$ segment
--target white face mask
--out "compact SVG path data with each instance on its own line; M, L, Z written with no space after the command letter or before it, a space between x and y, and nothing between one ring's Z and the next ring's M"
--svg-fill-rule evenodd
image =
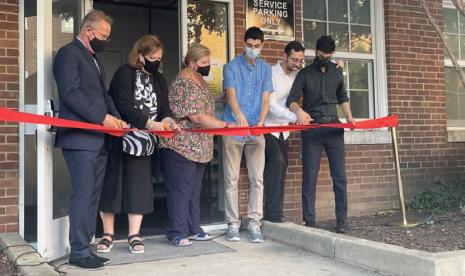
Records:
M254 49L253 49L249 47L245 47L245 51L247 56L252 59L254 59L258 57L259 55L260 57L261 49L262 48Z

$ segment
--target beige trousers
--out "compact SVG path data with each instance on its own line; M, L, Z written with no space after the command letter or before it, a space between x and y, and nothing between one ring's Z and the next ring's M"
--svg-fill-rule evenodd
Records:
M260 221L263 216L263 176L265 160L265 140L263 135L256 136L254 140L248 138L244 141L240 141L233 137L223 136L223 158L224 174L225 196L225 214L227 223L233 223L240 224L239 211L239 194L238 187L240 171L240 167L243 151L245 155L249 181L249 199L247 212L248 212L249 223L261 225Z

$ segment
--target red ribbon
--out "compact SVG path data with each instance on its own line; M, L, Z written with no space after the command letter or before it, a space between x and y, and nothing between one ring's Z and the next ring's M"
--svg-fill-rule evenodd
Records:
M299 125L275 126L247 127L220 128L206 129L196 129L184 130L197 133L205 133L217 135L230 136L244 136L253 135L255 136L275 132L294 131L298 131L315 128L338 128L361 129L373 129L387 127L398 127L398 115L393 115L380 118L358 121L355 124L351 123L337 123L321 124Z
M359 121L355 123L339 123L321 124L299 125L275 126L249 127L216 128L204 129L185 129L181 130L196 133L203 133L215 135L230 136L239 136L260 135L274 132L293 131L297 131L315 128L320 128L324 127L329 128L369 129L388 127L397 127L399 123L397 115L391 115L382 118ZM121 130L90 123L76 121L58 118L21 112L5 108L0 108L0 121L28 123L47 125L70 128L75 128L96 131L115 136L122 136L127 132L136 130L134 129L127 129ZM147 131L163 137L170 138L177 131Z
M89 130L101 132L111 135L116 136L122 136L128 131L132 131L136 129L129 129L121 130L90 123L76 121L52 117L21 112L5 108L0 108L0 121L15 122L29 123L46 125L50 125L60 127L73 128ZM150 131L156 134L166 137L171 137L176 131Z

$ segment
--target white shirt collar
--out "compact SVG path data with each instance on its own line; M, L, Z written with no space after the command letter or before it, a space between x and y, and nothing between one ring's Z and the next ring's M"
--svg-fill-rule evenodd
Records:
M79 36L76 36L77 39L85 46L85 45L82 40L81 40Z
M287 74L284 70L282 66L282 61L278 61L275 66L276 66L279 74L282 74L290 78L292 78L296 76L298 72L299 71L293 71L289 74Z

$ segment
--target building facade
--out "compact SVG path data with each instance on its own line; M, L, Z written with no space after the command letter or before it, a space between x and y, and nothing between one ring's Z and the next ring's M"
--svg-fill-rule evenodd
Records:
M189 0L175 1L48 0L36 1L0 0L0 106L41 114L51 108L49 99L57 100L50 69L54 53L77 33L81 16L92 7L104 10L115 19L110 50L104 53L102 58L110 79L117 66L125 61L128 49L138 36L148 33L158 34L165 45L164 62L161 68L168 81L173 79L189 44L199 41L212 49L212 74L208 79L213 95L222 96L221 79L222 65L243 51L243 34L248 26L247 3L282 2L294 3L294 35L296 40L303 42L306 48L307 64L311 62L316 39L323 34L331 34L337 41L336 57L345 60L344 75L356 119L375 118L397 113L401 121L398 130L401 166L405 192L408 199L439 177L449 179L463 175L465 161L465 91L452 67L452 63L445 53L442 41L429 22L419 0L336 0L252 1L240 0L194 1ZM42 222L66 217L68 187L66 171L59 152L51 147L52 132L43 127L25 126L0 122L0 232L18 232L32 242L49 239L50 234L65 229L43 226ZM369 131L346 131L346 166L348 178L349 216L358 216L398 206L396 175L390 133L387 129ZM449 43L465 67L465 19L448 0L426 0L429 10L443 30ZM204 179L202 216L205 224L221 223L223 212L221 148L217 138L215 150L215 158L208 168ZM284 206L286 218L297 223L302 223L301 202L301 187L300 134L292 133L290 140L289 168L285 189ZM334 219L334 198L327 160L323 154L317 190L317 220ZM281 59L286 41L266 40L261 55L272 65ZM248 183L246 169L242 166L240 182L240 212L246 213L248 197ZM153 198L163 200L162 180L156 178L153 184L160 186ZM217 114L221 114L222 104L217 104Z

